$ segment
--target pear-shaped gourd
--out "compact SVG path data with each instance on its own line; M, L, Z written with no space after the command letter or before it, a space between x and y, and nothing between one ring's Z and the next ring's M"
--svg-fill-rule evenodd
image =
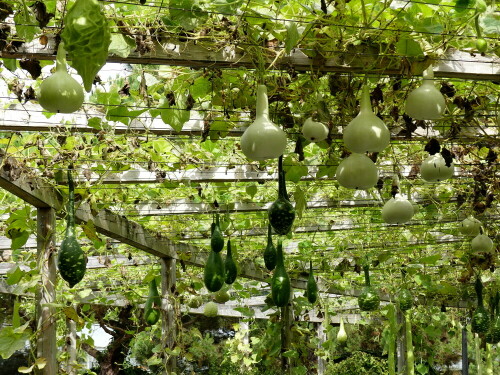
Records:
M266 268L270 271L274 270L274 269L276 265L276 257L277 259L276 249L272 241L272 228L270 223L268 223L268 228L267 245L264 251L264 255L263 255Z
M340 317L340 325L339 330L337 334L337 341L341 344L342 344L346 343L348 338L347 335L342 317Z
M446 161L440 153L436 153L438 154L431 155L424 160L421 166L421 176L425 181L430 182L437 182L442 181L448 179L452 177L454 172L454 164L452 163L448 166L446 165Z
M220 223L219 214L217 211L216 215L215 224L214 222L211 228L211 247L212 251L216 252L220 252L223 249L224 245L224 241L221 230L220 229Z
M280 157L278 163L278 182L279 188L277 200L272 203L268 210L268 216L270 224L277 234L284 235L288 234L293 224L295 217L295 210L288 198L288 195L286 190L285 175L282 165L282 157Z
M290 281L289 277L287 273L284 265L282 245L282 241L279 239L277 247L277 261L276 265L271 282L271 292L272 298L274 302L277 307L283 307L288 304L290 297L291 288Z
M204 272L204 283L207 289L211 292L216 292L220 290L224 284L225 280L225 275L224 262L220 253L221 252L217 252L211 251L205 265Z
M480 232L480 230L482 223L478 220L472 216L469 216L462 221L459 226L459 230L461 234L474 237L478 235Z
M379 307L380 303L380 298L377 290L371 286L370 282L369 267L368 265L364 265L363 267L365 279L365 285L362 290L358 298L358 303L360 310L365 311L371 311L375 310Z
M56 71L49 77L43 80L40 86L39 103L44 109L50 112L61 113L71 113L76 111L82 106L84 99L84 91L81 85L67 72L66 57L66 53L62 41L58 48L56 60Z
M254 121L245 131L242 136L240 144L243 152L249 159L259 161L277 158L283 154L286 148L287 138L285 132L273 123L269 118L267 90L266 85L259 85L257 89L256 117Z
M308 117L305 121L302 127L302 133L304 137L308 140L312 142L319 142L327 138L329 131L328 127L323 124L324 123L313 121L311 117Z
M414 213L414 209L412 203L405 198L398 194L396 196L388 200L384 205L382 209L382 218L386 223L391 224L400 224L408 222L412 218Z
M340 185L347 188L363 190L374 187L378 180L378 170L376 166L370 158L363 154L353 153L342 161L339 165L336 171L336 177Z
M404 288L400 289L396 297L396 301L398 306L401 311L406 311L412 308L413 304L413 295L408 289Z
M337 333L337 340L339 343L340 344L345 344L347 341L347 332L345 331L344 322L344 318L343 320L341 316L340 319L340 327L338 332Z
M486 235L482 234L478 234L471 242L471 249L475 252L483 252L487 253L493 250L493 245L494 245L492 240Z
M71 171L68 170L67 175L69 192L67 208L67 224L65 236L61 243L58 255L58 267L61 277L68 283L71 288L82 280L85 274L87 261L86 257L76 237L75 229L74 184Z
M155 278L153 278L149 283L149 292L148 297L145 304L144 311L144 316L145 320L148 325L154 325L159 319L161 314L160 311L161 303L161 299L159 295Z
M237 267L232 255L231 243L229 239L227 242L227 253L225 261L225 280L226 284L233 284L237 277Z
M318 287L316 281L314 277L312 266L312 262L310 260L309 274L308 281L307 279L306 292L308 301L312 304L316 302L318 294Z
M483 300L483 286L479 276L477 278L475 284L475 289L477 297L477 307L473 314L471 324L471 331L474 333L485 333L489 330L490 318L488 313L484 307Z
M390 133L387 127L382 120L373 113L371 106L368 86L364 85L362 92L361 102L359 114L347 125L343 132L343 138L345 146L351 151L356 153L373 152L379 152L386 148L390 142Z
M424 71L422 85L411 92L406 99L405 111L407 115L416 120L432 120L439 119L442 115L446 107L446 103L444 97L434 84L434 74L431 66Z

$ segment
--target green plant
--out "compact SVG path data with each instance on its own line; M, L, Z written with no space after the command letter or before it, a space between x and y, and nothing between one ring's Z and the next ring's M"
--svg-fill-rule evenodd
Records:
M276 249L273 243L271 230L272 228L270 223L269 221L268 226L267 244L263 255L266 268L270 271L274 270L274 269L276 265Z
M325 375L361 375L359 374L368 375L386 375L388 372L387 364L385 360L373 356L364 352L356 351L346 359L339 363L329 364L325 372Z

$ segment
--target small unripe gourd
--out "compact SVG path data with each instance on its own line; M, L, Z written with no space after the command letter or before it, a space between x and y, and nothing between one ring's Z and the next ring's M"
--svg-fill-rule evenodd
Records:
M479 234L472 240L471 245L471 247L473 251L478 252L484 252L486 253L490 252L493 248L493 241L487 236L483 234Z
M84 92L82 86L72 77L67 72L66 60L65 56L66 52L62 42L59 44L56 61L56 72L44 80L40 86L39 103L44 109L50 112L61 113L71 113L76 111L82 106L84 99Z
M460 233L467 236L471 236L473 237L477 236L480 232L480 230L482 223L478 220L471 216L466 218L460 223L459 228Z
M308 140L312 142L319 142L327 138L329 131L328 127L323 124L324 123L313 121L311 117L310 117L305 120L302 129L302 133L304 137Z
M386 223L391 224L400 224L408 222L412 218L414 213L414 209L412 203L405 198L398 194L394 197L387 201L382 209L382 218Z

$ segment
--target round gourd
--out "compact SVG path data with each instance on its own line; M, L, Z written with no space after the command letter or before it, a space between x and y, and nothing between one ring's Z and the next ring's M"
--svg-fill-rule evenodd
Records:
M202 305L203 301L202 297L198 295L192 295L194 296L190 296L187 302L188 307L193 308L198 308Z
M365 285L362 290L362 291L358 297L358 305L361 311L372 311L378 309L380 302L380 298L377 290L371 286L370 282L369 267L368 265L363 266L365 281Z
M478 220L471 216L469 216L462 221L459 226L459 230L461 234L468 236L473 236L473 237L477 236L480 232L480 230L482 223Z
M364 190L373 187L377 183L378 177L378 171L376 166L370 158L363 154L353 153L342 161L339 165L336 172L336 177L340 185L346 188Z
M230 296L227 290L226 289L222 289L220 290L214 294L214 300L218 303L222 304L230 300Z
M328 127L323 124L324 123L313 121L311 117L310 117L305 120L302 129L302 133L304 137L308 140L312 142L319 142L327 138L329 131Z
M478 52L482 53L486 52L488 48L488 44L486 40L483 38L478 38L476 41L476 48Z
M371 106L369 93L367 84L363 88L359 114L347 125L343 132L343 138L345 146L351 151L356 153L373 152L379 152L386 148L390 142L390 133L387 127L382 120L373 113Z
M438 154L431 155L422 162L421 169L421 176L425 181L430 182L437 182L445 180L452 177L454 172L454 165L452 162L449 167L446 164L445 160L440 153L436 153Z
M203 314L208 317L216 317L218 314L218 305L215 303L211 301L207 303L206 303L204 307L204 311Z
M393 198L392 198L385 203L382 209L382 218L386 223L391 224L400 224L408 222L412 218L414 214L414 209L412 203L405 198L400 195L397 195Z
M478 252L486 252L486 253L490 252L493 248L493 241L487 236L483 234L479 234L472 240L471 244L471 247L473 251Z
M268 104L267 89L265 85L259 85L257 91L256 117L253 123L246 129L241 138L240 144L242 152L250 159L258 161L269 159L277 158L283 154L286 148L287 138L285 132L269 120Z
M433 81L434 77L434 74L430 66L423 74L423 81L422 85L411 92L406 99L405 110L406 114L416 120L433 120L441 118L446 106L445 98L435 86Z
M58 48L56 63L56 71L49 77L43 80L41 85L38 99L41 106L46 110L50 112L61 113L71 113L76 111L82 106L84 99L84 91L81 85L72 77L67 73L67 69L65 56L66 52L61 41Z

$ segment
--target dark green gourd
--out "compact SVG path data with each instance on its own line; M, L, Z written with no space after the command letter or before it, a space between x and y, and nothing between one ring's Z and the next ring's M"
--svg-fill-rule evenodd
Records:
M225 261L225 280L226 284L231 284L236 280L237 276L237 267L232 256L232 252L230 240L228 240L227 243L227 253Z
M411 292L407 289L405 288L401 288L403 289L400 289L397 295L396 300L398 306L401 311L406 311L412 308L413 306L413 296Z
M312 304L316 302L318 294L318 289L316 281L313 274L312 263L310 260L309 275L309 277L308 277L306 290L307 296L308 301Z
M267 244L266 248L264 252L264 260L266 268L270 271L271 271L275 268L276 264L276 257L277 259L276 249L272 241L272 233L271 235L272 229L270 222L268 225L268 231Z
M500 295L497 291L492 299L490 309L491 316L489 329L485 336L486 342L490 344L496 344L500 342L500 318L499 309Z
M270 207L268 211L269 221L277 234L284 235L288 234L293 224L295 217L295 210L292 204L290 203L286 189L285 176L282 166L282 155L278 162L278 181L279 187L278 198Z
M211 236L211 247L212 251L219 253L223 248L224 246L224 241L220 227L219 213L216 213L215 225L212 225Z
M361 293L358 297L358 305L362 311L371 311L375 310L379 307L380 303L380 298L377 290L370 285L369 265L364 265L363 267L365 279L365 285Z
M221 252L217 252L211 251L207 260L204 270L204 282L207 289L211 292L216 292L220 290L224 284L225 280L225 275L224 262L220 253Z
M471 327L471 331L474 333L485 333L489 330L490 318L488 313L484 307L483 300L483 286L479 276L477 276L475 284L475 289L477 297L477 307L473 314L472 318Z
M285 268L284 263L283 256L282 243L279 239L277 247L277 260L276 265L271 282L271 290L272 298L274 302L277 307L282 307L288 304L290 297L291 288L290 284L290 280Z
M68 178L69 196L67 208L67 226L65 236L61 244L58 254L58 267L61 277L68 283L71 288L82 280L86 271L86 267L87 259L76 238L75 225L74 192L74 184L71 172L72 171L68 170Z
M145 320L148 325L154 325L159 319L161 314L160 311L161 303L161 299L159 295L155 278L153 278L149 283L149 290L148 297L145 304L144 311L144 316Z

